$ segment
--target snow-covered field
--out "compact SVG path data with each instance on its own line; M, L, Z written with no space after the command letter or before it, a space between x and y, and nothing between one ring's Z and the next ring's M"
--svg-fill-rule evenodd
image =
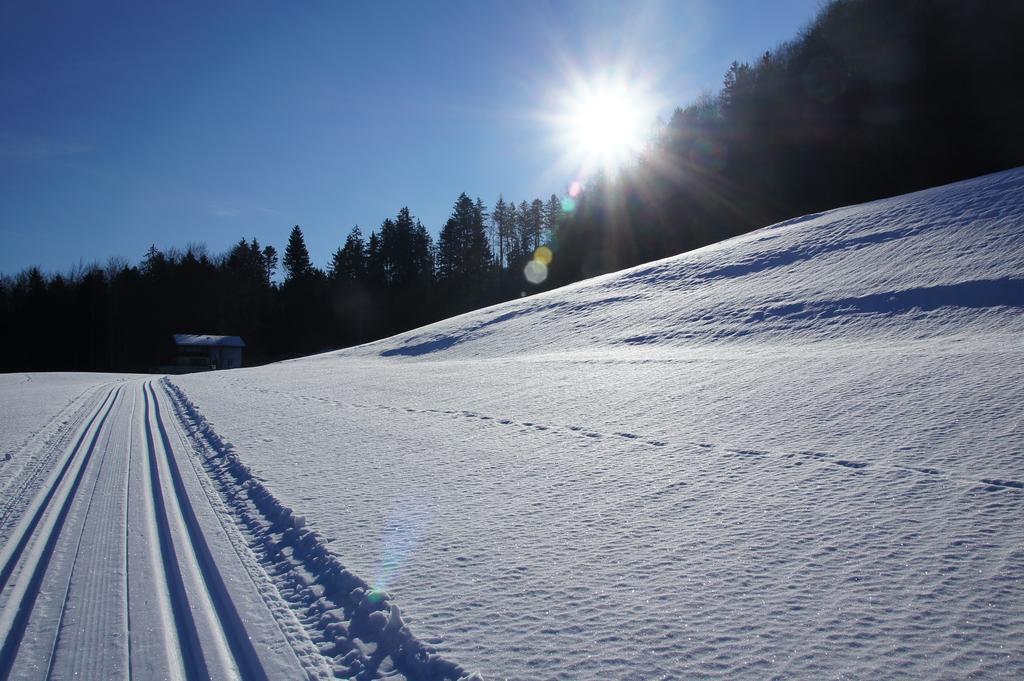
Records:
M305 674L382 675L397 667L409 678L452 678L476 670L486 679L893 678L1020 678L1024 654L1024 168L949 186L793 220L694 252L459 317L365 346L254 369L176 377L135 393L181 434L167 459L190 471L209 508L201 527L235 545L242 567L224 563L225 575L248 575L295 648ZM20 399L22 387L0 383L3 409ZM46 458L28 446L0 467L0 478L14 461ZM10 430L6 418L0 434L5 447L29 437Z

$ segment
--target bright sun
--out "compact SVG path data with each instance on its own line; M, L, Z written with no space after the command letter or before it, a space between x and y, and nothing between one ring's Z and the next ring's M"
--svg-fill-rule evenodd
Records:
M581 175L588 175L594 172L615 173L626 164L636 158L650 139L654 118L653 107L648 96L640 88L632 88L624 81L595 80L590 82L578 82L563 104L563 110L556 118L557 133L568 160L578 166Z

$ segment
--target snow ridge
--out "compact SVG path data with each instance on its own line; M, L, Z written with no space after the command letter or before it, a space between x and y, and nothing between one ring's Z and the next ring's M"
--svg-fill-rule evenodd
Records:
M409 681L483 681L479 674L469 674L456 663L443 659L429 646L418 640L403 622L400 609L386 592L375 590L366 582L346 569L326 548L326 542L314 531L305 527L305 519L282 504L251 472L235 453L231 444L222 440L180 387L165 378L160 383L169 396L189 440L228 506L239 518L253 544L253 548L285 599L302 614L301 619L323 655L332 659L335 673L339 678L374 679L397 671Z

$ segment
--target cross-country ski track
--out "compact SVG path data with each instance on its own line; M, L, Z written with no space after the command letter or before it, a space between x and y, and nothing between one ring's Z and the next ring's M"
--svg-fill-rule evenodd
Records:
M252 584L223 576L236 574L228 553L214 555L210 547L221 539L207 535L215 525L199 518L214 511L185 481L195 475L168 433L160 400L150 381L109 387L20 519L0 555L0 638L0 679L83 678L268 678L269 670L298 669L300 663L268 610L263 617L254 606L263 603ZM244 624L239 609L247 614Z
M402 669L408 678L459 678L462 670L437 658L408 633L395 606L329 560L333 582L356 592L326 602L321 570L294 556L288 539L301 539L307 548L318 539L287 516L266 520L260 509L271 498L263 488L249 484L260 496L242 521L238 494L230 507L222 496L232 475L216 481L209 476L186 425L177 416L185 398L150 379L102 385L90 398L78 400L65 418L65 432L24 457L34 459L16 484L8 484L0 509L0 526L5 540L0 550L0 679L217 679L372 678ZM322 650L345 653L344 664L332 664ZM210 448L206 458L222 457L223 452Z

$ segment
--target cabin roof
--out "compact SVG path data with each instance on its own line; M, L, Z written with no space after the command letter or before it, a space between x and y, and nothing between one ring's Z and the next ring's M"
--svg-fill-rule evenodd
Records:
M234 347L241 348L245 347L245 342L238 336L228 336L197 334L174 334L174 341L177 346L208 347Z

